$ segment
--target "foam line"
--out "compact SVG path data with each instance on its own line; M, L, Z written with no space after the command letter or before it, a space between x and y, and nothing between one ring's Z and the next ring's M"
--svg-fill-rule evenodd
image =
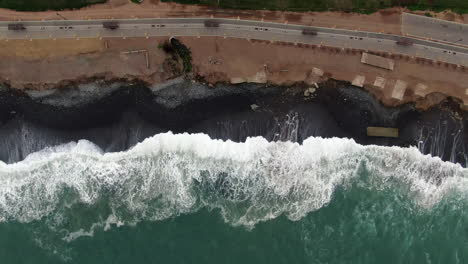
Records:
M298 220L309 213L325 206L330 202L337 187L346 188L358 180L368 188L379 190L393 187L395 183L406 187L407 195L423 208L429 208L439 202L448 192L468 190L468 170L456 164L444 162L437 158L422 154L415 148L362 146L349 139L332 138L328 139L310 137L301 144L288 142L269 142L262 137L248 138L245 143L215 140L204 134L178 134L166 133L153 136L125 152L105 153L89 141L73 142L31 154L23 161L12 164L0 163L0 221L29 222L46 218L67 219L75 206L93 207L101 200L112 213L112 221L124 224L145 220L154 221L196 211L202 208L218 209L229 224L251 227L260 222L275 218L283 214L292 220ZM90 209L91 218L97 221L104 217ZM87 230L91 224L87 226L76 226L75 230ZM362 178L363 171L370 175L369 179Z

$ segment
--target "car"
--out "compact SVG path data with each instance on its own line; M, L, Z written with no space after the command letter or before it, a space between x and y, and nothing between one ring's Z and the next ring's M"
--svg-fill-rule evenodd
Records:
M302 32L303 35L308 35L313 36L317 35L317 31L313 29L303 29Z

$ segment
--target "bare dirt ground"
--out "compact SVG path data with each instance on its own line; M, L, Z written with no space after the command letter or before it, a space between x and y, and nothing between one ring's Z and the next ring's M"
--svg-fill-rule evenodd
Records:
M167 56L157 45L164 39L153 38L149 39L141 38L131 39L105 39L55 40L11 41L0 43L0 77L9 83L13 88L22 89L46 89L58 86L63 82L98 77L103 77L109 79L121 78L142 80L151 83L158 83L173 77L172 73L165 69L163 64ZM148 51L149 67L147 67L145 53L124 54L127 51L144 50Z
M464 94L468 88L468 71L449 66L424 63L415 59L403 58L395 58L395 71L389 71L360 63L361 53L334 49L321 49L316 47L296 46L284 43L271 43L238 39L208 38L185 38L181 40L192 49L195 72L210 82L224 81L231 82L264 82L287 85L299 82L305 82L312 86L314 82L320 82L328 78L352 82L358 74L365 77L364 87L372 93L387 105L397 105L412 101L417 101L420 107L425 108L447 97L434 94L437 93L452 96L468 103L468 94ZM392 98L393 87L398 79L408 84L402 100ZM383 77L386 81L384 88L373 86L377 77ZM419 84L428 86L423 92L425 96L415 94ZM315 67L325 73L321 77L313 72Z

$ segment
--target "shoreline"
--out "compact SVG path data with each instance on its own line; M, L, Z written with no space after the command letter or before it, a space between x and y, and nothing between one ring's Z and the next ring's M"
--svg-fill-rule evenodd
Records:
M447 160L466 162L466 140L463 135L468 107L468 68L463 65L452 64L411 54L414 50L396 54L391 41L391 52L378 52L362 47L337 47L324 44L272 40L222 36L186 36L182 37L150 36L144 37L100 37L72 39L10 40L0 43L0 71L1 81L6 87L0 96L2 100L0 119L4 123L18 115L47 128L67 130L78 129L90 129L118 122L125 110L133 111L160 129L184 132L208 120L222 116L226 119L232 113L254 112L265 101L270 114L262 113L272 123L278 116L291 118L291 109L303 103L308 115L311 111L309 103L314 104L313 108L324 115L315 117L323 126L329 118L332 133L323 136L345 136L355 139L358 143L405 146L424 144L420 148L423 153L427 151ZM352 14L329 20L368 25L374 19L380 23L391 19L389 30L393 35L391 27L399 24L400 10L393 13L356 16ZM399 128L401 133L398 139L369 138L365 135L367 126ZM291 20L294 24L322 26L316 23L316 14L303 14ZM364 55L377 57L392 64L391 69L363 62ZM288 24L287 12L266 20ZM456 140L445 146L446 141L455 139L441 133L441 127L449 127L450 135L457 133ZM162 14L178 10L179 6L167 5ZM122 4L120 8L107 10L144 9ZM200 9L198 14L192 13L193 17L209 14L210 10ZM368 39L357 38L358 45L370 43ZM168 103L180 102L181 107L164 106ZM248 11L242 19L258 13ZM437 146L438 137L442 137L443 146ZM271 140L288 138L270 136ZM261 133L267 133L267 128L262 126ZM196 97L185 100L189 93ZM343 40L357 39L350 35ZM79 17L79 11L69 13ZM259 12L264 20L265 12ZM426 126L431 132L423 132ZM208 97L198 97L200 93ZM317 134L309 131L309 136ZM304 138L297 136L299 142ZM363 30L376 31L369 28Z

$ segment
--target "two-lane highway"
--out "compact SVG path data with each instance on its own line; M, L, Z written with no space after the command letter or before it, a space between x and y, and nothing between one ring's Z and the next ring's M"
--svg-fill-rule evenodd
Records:
M406 13L402 13L402 32L406 35L437 40L439 41L461 45L468 47L468 24L464 24L418 15Z
M230 19L190 18L168 18L164 19L142 19L112 20L118 23L119 27L114 30L102 28L104 20L79 20L4 22L0 22L0 40L19 39L90 38L119 38L142 37L175 36L214 36L230 38L257 39L261 40L320 45L342 48L349 48L388 52L390 53L421 57L461 65L468 66L468 49L441 43L417 39L411 39L415 43L410 46L397 45L396 41L402 36L330 28L308 27L297 25L255 21ZM25 26L25 30L8 30L8 24L19 23ZM206 27L204 22L208 20L217 21L220 25L216 27ZM304 35L302 32L305 27L317 32L317 35Z

